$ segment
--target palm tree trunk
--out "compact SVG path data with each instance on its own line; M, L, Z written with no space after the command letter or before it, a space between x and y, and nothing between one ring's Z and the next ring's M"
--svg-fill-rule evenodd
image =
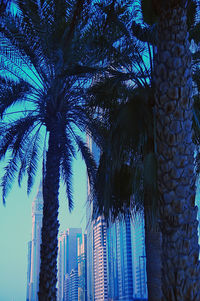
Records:
M154 227L149 225L147 216L148 216L147 208L144 208L145 214L145 237L146 259L146 263L147 281L148 297L148 301L161 301L162 292L161 289L161 256L162 236L159 227L154 225Z
M199 253L197 229L198 225L197 218L197 207L195 207L195 187L194 160L194 146L192 142L192 108L193 104L192 95L191 64L191 55L189 49L188 35L187 33L185 1L172 1L165 1L165 8L161 9L158 33L158 40L157 57L155 69L156 105L157 133L158 173L158 182L162 239L162 283L163 301L189 301L200 300Z
M58 132L55 128L50 131L49 138L49 144L46 161L46 169L44 182L43 189L43 198L44 202L43 207L43 213L42 236L41 251L40 255L41 259L40 271L39 288L39 294L38 292L39 301L56 301L56 293L57 271L57 257L58 243L57 238L59 226L58 217L58 209L59 205L58 200L59 180L60 174L60 167L59 144L59 137Z

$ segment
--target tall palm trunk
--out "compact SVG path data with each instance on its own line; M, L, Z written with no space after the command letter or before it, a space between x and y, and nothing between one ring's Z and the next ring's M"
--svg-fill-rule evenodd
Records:
M157 200L157 190L156 179L157 181L156 168L155 170L155 174L150 174L154 179L155 186L150 187L145 184L144 187L144 208L145 230L145 238L146 260L147 286L148 294L148 301L161 301L162 292L161 287L161 257L162 241L162 237L159 225L159 214ZM145 165L145 158L149 155L155 153L155 136L148 135L147 142L145 145L144 153L145 155L143 159ZM149 112L152 112L152 121L155 117L152 109L155 105L155 102L151 103L149 100ZM153 173L152 169L149 167L151 173Z
M57 238L59 226L58 217L58 209L59 205L58 200L59 180L60 174L59 137L59 130L58 132L55 126L50 132L49 137L49 145L47 154L46 165L46 169L43 190L43 197L44 201L43 210L42 240L41 247L41 263L40 268L39 291L38 296L40 301L56 301L56 293L57 271L57 253L58 243Z
M161 288L161 248L162 236L159 227L154 225L155 226L150 226L148 220L148 215L149 213L146 207L144 208L145 222L145 239L146 259L146 263L147 281L148 297L148 301L161 301L161 297L162 293Z
M192 109L193 103L192 99L191 58L189 47L186 20L186 16L185 1L165 1L165 7L161 10L158 33L158 50L155 71L156 105L157 131L158 175L158 184L160 203L160 213L162 237L162 283L163 301L200 301L200 288L199 265L198 261L199 251L197 231L198 223L196 218L197 214L197 207L195 207L195 190L194 159L194 146L192 142Z

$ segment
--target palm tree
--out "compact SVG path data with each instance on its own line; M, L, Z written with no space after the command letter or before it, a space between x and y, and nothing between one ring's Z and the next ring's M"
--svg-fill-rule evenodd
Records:
M158 103L153 104L157 113L156 120L163 123L168 121L170 126L161 129L158 124L156 136L157 140L155 144L156 148L150 147L150 154L147 156L146 165L151 167L150 161L149 159L154 158L152 151L155 152L158 159L158 167L159 199L163 200L159 202L161 223L162 227L163 241L163 248L162 263L164 264L163 269L162 284L163 300L198 300L199 296L199 288L197 282L194 286L195 279L198 279L198 251L197 230L196 213L196 209L194 203L194 197L189 203L186 199L184 204L184 194L186 190L182 192L182 195L176 195L176 188L179 194L181 194L181 190L187 186L187 194L191 196L195 194L194 183L194 174L193 176L194 167L192 161L193 153L190 155L188 150L185 154L181 154L182 162L183 166L179 166L181 170L180 174L177 171L177 166L179 159L180 149L180 145L178 146L175 138L172 142L173 133L175 137L181 136L182 138L178 140L183 143L182 150L186 149L183 141L183 135L187 135L188 140L187 147L192 149L192 135L187 133L188 131L179 125L178 129L174 126L178 124L178 119L182 116L182 122L192 118L192 106L190 105L190 111L184 121L183 112L174 109L177 98L184 98L179 92L174 96L171 92L180 91L180 88L177 88L178 83L178 79L180 86L184 86L184 74L177 74L173 68L177 67L169 64L169 57L167 57L165 62L167 65L167 72L171 67L174 75L169 90L168 98L165 94L168 83L166 80L173 74L168 73L168 77L165 68L165 64L160 64L162 69L158 72L159 68L155 67L156 71L154 78L156 91L156 98L161 97L162 101L163 101L158 110ZM123 185L119 186L120 181L116 180L116 176L115 172L117 171L117 177L121 176L121 180L126 174L126 180L130 173L125 172L124 166L119 167L120 163L119 156L120 153L119 148L116 148L116 143L114 144L115 148L115 153L112 152L112 146L115 140L113 140L106 144L106 150L107 156L104 152L100 161L99 172L100 181L104 181L101 173L103 169L108 178L109 171L111 175L108 187L109 192L108 195L103 195L106 201L98 203L97 204L99 211L104 213L108 217L115 217L126 208L127 202L127 198L124 206L124 198L122 203L119 202L120 196L118 193L117 198L113 199L113 195L115 195L115 186L117 186L119 193L119 188L123 187ZM163 8L160 0L159 5L155 3L156 9L154 14L159 18L158 25L158 29L162 22L168 23L169 16L173 16L172 12L174 9L174 14L182 12L184 7L184 13L190 11L191 7L186 12L186 7L182 6L182 11L178 5L182 5L179 1L171 3L172 6L167 6ZM181 53L177 52L176 57L180 57L186 65L183 71L179 65L179 70L185 73L190 59L186 57L189 56L188 43L183 44L186 34L186 21L188 24L188 18L182 16L179 22L179 27L183 19L185 23L183 26L184 30L184 38L177 42L182 42L182 50L185 49ZM163 55L169 54L168 40L167 43L163 38L167 34L167 40L171 35L170 30L172 30L169 25L162 34L159 30L158 40L160 38L161 43L158 43L158 57L160 60L164 46L166 47L166 51ZM183 179L183 168L187 175L187 168L191 172L193 179ZM120 125L119 127L114 126L114 130L118 136L117 142L121 139ZM171 96L173 100L168 109L165 103ZM180 252L176 250L174 241L179 242L180 248ZM165 10L168 10L168 14L165 19L160 17ZM193 277L187 275L187 264L191 267L190 271ZM111 97L118 99L119 95L116 96L116 87L113 86L114 95ZM182 173L181 181L184 185L180 184L177 178L174 178L175 175L181 176ZM108 135L109 139L113 139L113 131L112 129ZM188 251L193 255L187 263L186 259L189 254ZM129 77L121 73L121 81ZM166 154L169 154L170 166L166 161ZM129 156L124 158L121 162L125 162L130 161ZM183 161L189 156L188 163L188 167ZM120 81L118 76L118 86L119 90L123 88L119 84ZM134 30L143 29L134 25ZM167 197L167 204L163 202L164 197ZM172 240L170 244L168 241L170 234ZM154 299L152 291L148 290L151 292L150 298ZM186 78L189 80L190 74L190 70ZM106 110L105 102L106 101L101 102ZM168 138L168 146L164 137L164 136ZM166 169L165 171L163 165L165 159ZM147 2L143 1L143 6L147 5ZM171 120L168 118L169 112L171 115ZM172 37L176 38L177 31ZM173 129L171 127L171 122L174 123ZM114 73L120 75L119 70ZM191 125L192 120L186 122ZM126 144L119 143L119 145L123 145L124 148ZM160 300L162 296L158 295L158 300ZM150 4L151 11L153 10L151 2ZM113 82L113 78L112 78L107 81ZM108 93L107 98L109 98L111 93ZM189 243L189 238L192 238L190 244ZM194 251L192 251L192 244L194 247ZM189 138L190 140L191 145L189 147ZM174 24L173 19L170 24ZM171 87L175 84L176 82L176 87ZM189 211L184 211L185 207ZM172 254L176 255L172 259ZM165 82L161 87L162 81ZM186 84L191 85L189 81ZM103 100L103 96L101 92L102 101ZM170 209L170 200L172 204ZM126 131L130 128L126 127ZM107 185L103 185L104 189ZM130 206L130 202L128 202L128 206ZM176 221L180 216L180 220ZM180 285L182 285L182 289L180 289ZM184 51L185 51L185 56L183 56ZM174 63L177 63L176 58ZM120 122L123 120L120 117ZM124 154L127 154L126 149ZM143 198L148 200L148 197ZM167 110L171 108L170 112ZM184 129L186 133L183 134ZM114 74L112 71L111 76ZM113 166L113 160L114 162L114 169ZM163 41L165 42L163 47ZM175 152L175 146L177 147ZM173 188L172 185L176 185ZM186 246L186 242L189 244ZM166 246L168 243L168 249ZM168 290L168 286L171 288ZM158 114L162 113L161 116ZM192 22L194 25L194 20ZM173 116L173 111L175 111ZM171 145L172 153L170 147ZM173 161L174 167L172 164Z
M161 248L161 238L158 223L158 212L156 184L156 161L153 153L154 147L151 142L153 137L153 115L148 105L150 101L147 89L127 89L121 84L120 79L114 86L109 79L107 83L103 82L99 82L90 89L97 101L100 94L108 103L107 110L100 101L98 104L101 113L100 117L105 123L105 128L102 134L103 138L100 147L102 153L100 159L94 191L95 196L91 197L96 200L94 210L94 218L103 214L108 223L111 224L117 219L122 219L128 214L132 213L134 218L134 214L140 214L144 216L145 220L145 244L146 250L148 298L153 301L160 300L161 292L161 264L160 260ZM123 97L126 91L129 96L124 103L113 104L111 98L112 88L114 91L112 100L119 100L122 96L119 91L123 91ZM104 94L101 90L110 92Z
M199 277L199 251L197 231L198 224L196 219L197 211L195 204L195 184L194 161L194 145L192 141L192 126L193 106L192 89L191 66L191 55L189 49L186 9L187 5L187 1L152 1L152 7L158 17L158 35L157 54L155 64L155 93L156 101L155 105L156 115L156 129L158 172L158 184L160 216L160 225L162 233L162 286L163 300L199 300L200 296Z
M107 24L109 33L108 40L116 38L120 42L116 43L112 42L117 47L110 50L108 56L111 55L110 63L111 65L110 69L106 76L99 79L93 84L90 90L91 96L90 106L99 108L100 118L103 122L105 127L102 134L103 138L99 146L102 152L99 165L96 183L94 190L97 198L94 218L99 214L103 214L105 219L112 222L116 219L127 214L127 211L138 211L145 215L145 232L147 264L147 280L149 300L161 300L161 289L160 279L161 274L160 253L161 246L160 233L156 220L158 220L158 212L156 204L156 162L154 152L154 135L153 108L154 102L151 84L152 80L152 64L153 60L151 56L150 43L154 46L155 42L152 32L152 28L146 28L146 38L142 32L144 43L140 43L134 36L138 30L135 23L129 22L133 16L126 12L126 19L123 21L123 13L121 16L119 7L109 7L106 11L108 18ZM151 63L148 64L143 57L147 50ZM109 46L109 42L105 40L107 35L106 31L104 36L105 44ZM148 47L145 47L147 37ZM98 116L95 108L95 116ZM142 167L145 161L145 168ZM118 35L115 34L117 30Z
M94 125L85 111L85 88L90 84L92 76L97 70L95 63L95 48L92 54L88 52L91 45L90 31L96 34L93 27L97 22L100 27L101 25L89 1L66 1L62 0L50 1L18 0L18 12L14 15L4 13L0 20L1 41L0 52L0 112L1 116L0 153L0 159L5 158L6 164L2 181L3 203L16 175L20 186L25 175L27 175L27 189L29 194L32 186L38 165L43 169L43 213L39 294L39 301L56 300L57 262L57 236L59 227L58 218L58 209L59 205L58 198L59 183L61 176L66 186L66 190L70 211L73 207L73 202L71 186L72 169L70 165L78 147L86 163L89 177L92 183L95 174L96 166L94 160L78 132L87 130L94 131ZM39 164L42 156L44 164Z

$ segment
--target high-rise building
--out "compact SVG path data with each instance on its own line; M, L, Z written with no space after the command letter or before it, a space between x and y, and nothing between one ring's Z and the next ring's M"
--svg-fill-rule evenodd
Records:
M27 273L27 284L26 297L26 301L29 301L29 290L30 284L31 268L31 253L32 241L29 241L28 244L28 258Z
M132 251L133 257L133 273L134 277L133 281L134 293L134 297L137 298L143 299L147 299L147 282L146 267L146 263L145 242L144 222L144 218L142 215L138 215L134 220L132 224L132 241L133 247Z
M118 261L117 242L117 223L114 223L112 226L107 229L107 254L108 260L107 258L108 274L108 296L109 300L119 300L119 280L118 273L119 275L118 266Z
M108 292L110 300L116 300L133 301L133 282L132 259L132 249L131 230L131 226L130 217L128 216L122 221L116 221L107 231L107 245L108 267L108 282L109 292Z
M89 203L89 200L87 204L86 214L86 218L87 240L87 300L89 301L93 301L94 292L93 281L93 231L92 212L92 204Z
M94 222L93 229L93 264L94 286L94 301L107 301L108 299L108 289L107 268L107 259L106 238L106 224L103 218L104 217L99 216Z
M59 301L63 301L64 295L64 282L65 276L67 273L69 276L72 270L76 270L77 272L78 266L77 255L78 245L78 238L82 236L82 232L81 228L69 228L60 235L58 239L58 283L57 300Z
M64 289L63 296L63 300L70 300L70 276L69 274L65 274L64 281Z
M94 223L92 219L93 211L93 203L90 199L91 195L90 194L91 190L90 186L89 179L87 179L87 192L88 198L86 210L86 220L87 240L87 295L88 301L94 301L94 240L93 242L94 234ZM99 150L96 145L92 141L91 136L90 138L87 134L87 143L88 147L92 153L96 162L100 161L99 160Z
M83 233L82 237L78 238L78 301L87 301L87 235Z
M40 260L40 255L41 233L42 224L43 208L43 203L42 184L40 184L36 197L33 203L32 204L32 239L30 243L29 241L28 248L28 262L27 283L27 300L30 301L37 301L38 299L39 282Z
M131 232L131 228L130 217L126 216L125 220L120 222L117 222L117 250L118 274L119 296L119 300L130 301L134 300L133 299L133 281L132 260L132 249Z
M69 300L63 300L66 301L78 301L78 274L77 270L72 269L70 275L70 289Z

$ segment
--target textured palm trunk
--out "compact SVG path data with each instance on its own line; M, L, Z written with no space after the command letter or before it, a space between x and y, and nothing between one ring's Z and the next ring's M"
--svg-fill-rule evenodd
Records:
M193 102L192 98L191 63L186 22L186 10L184 7L184 1L169 1L165 1L165 9L161 10L158 33L158 49L155 71L156 105L157 132L158 174L158 184L160 203L160 211L162 238L162 283L163 301L200 301L200 288L199 265L198 261L199 251L197 229L198 225L197 218L197 207L195 207L195 189L194 158L194 146L192 142L192 110Z
M58 133L55 128L50 131L49 140L49 146L47 154L46 165L46 170L43 188L43 197L44 201L43 210L42 237L41 250L41 263L40 268L39 291L38 296L40 301L56 301L56 293L57 271L57 253L58 243L57 238L59 226L58 217L58 209L59 205L58 201L59 179L60 175L59 142L59 137Z
M159 232L159 227L151 227L148 225L148 221L147 217L148 213L146 211L145 216L145 237L146 259L146 263L147 281L148 297L148 301L161 301L162 292L161 289L161 256L162 236L160 230Z

